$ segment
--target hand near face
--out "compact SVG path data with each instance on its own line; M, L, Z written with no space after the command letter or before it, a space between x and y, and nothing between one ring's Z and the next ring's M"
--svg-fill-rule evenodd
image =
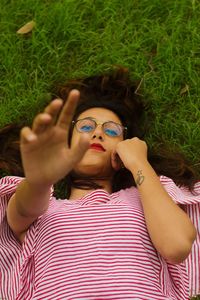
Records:
M116 151L115 149L113 152L112 150L111 157L111 162L112 168L116 171L120 170L123 166L124 168L124 166L119 156Z
M20 147L21 151L22 161L26 178L30 183L43 186L52 185L69 173L77 162L81 160L89 146L89 142L88 135L82 134L79 143L70 148L67 143L70 126L75 109L79 99L79 92L76 90L71 91L67 100L64 106L62 100L58 99L54 100L45 108L44 112L36 116L33 122L32 128L24 127L21 131Z
M138 162L146 162L147 160L147 146L146 142L136 137L133 138L124 140L118 143L115 150L115 156L118 155L125 168L129 169L130 171L134 169L138 164ZM115 163L112 167L117 166L116 161Z

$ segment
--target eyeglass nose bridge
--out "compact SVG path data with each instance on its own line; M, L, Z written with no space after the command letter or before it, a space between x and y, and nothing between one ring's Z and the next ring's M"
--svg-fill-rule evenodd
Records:
M92 132L96 132L94 131L99 127L97 126L101 125L101 129L104 134L104 132L103 127L106 122L98 122L94 120L91 120L94 122L95 126L93 130L92 131Z
M93 121L95 124L95 130L100 124L101 126L102 128L104 124L108 122L98 122L94 120Z

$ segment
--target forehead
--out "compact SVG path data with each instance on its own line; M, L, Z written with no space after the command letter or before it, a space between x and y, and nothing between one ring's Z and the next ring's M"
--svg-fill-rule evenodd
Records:
M89 117L93 118L102 122L112 121L117 123L122 124L121 120L119 118L114 112L110 110L105 108L96 107L88 109L81 113L78 117L78 119L80 119L84 118Z

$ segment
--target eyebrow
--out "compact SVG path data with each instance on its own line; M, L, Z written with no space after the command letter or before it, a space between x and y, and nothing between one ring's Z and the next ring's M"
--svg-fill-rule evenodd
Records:
M121 123L110 120L106 120L108 121L102 121L102 123L112 122L119 125L123 126L123 124L121 124ZM90 119L98 122L100 120L95 119L97 118L91 117L85 117L78 120L86 119Z

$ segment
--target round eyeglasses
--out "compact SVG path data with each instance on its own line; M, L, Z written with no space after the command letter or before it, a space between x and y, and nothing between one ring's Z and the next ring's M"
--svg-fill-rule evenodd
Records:
M127 128L120 124L116 123L112 121L108 121L103 123L98 123L92 118L83 118L85 119L81 119L74 121L72 121L73 126L74 125L78 132L82 133L86 132L87 133L93 132L99 124L100 126L101 124L104 133L110 137L118 137L122 135L122 134L126 132Z

